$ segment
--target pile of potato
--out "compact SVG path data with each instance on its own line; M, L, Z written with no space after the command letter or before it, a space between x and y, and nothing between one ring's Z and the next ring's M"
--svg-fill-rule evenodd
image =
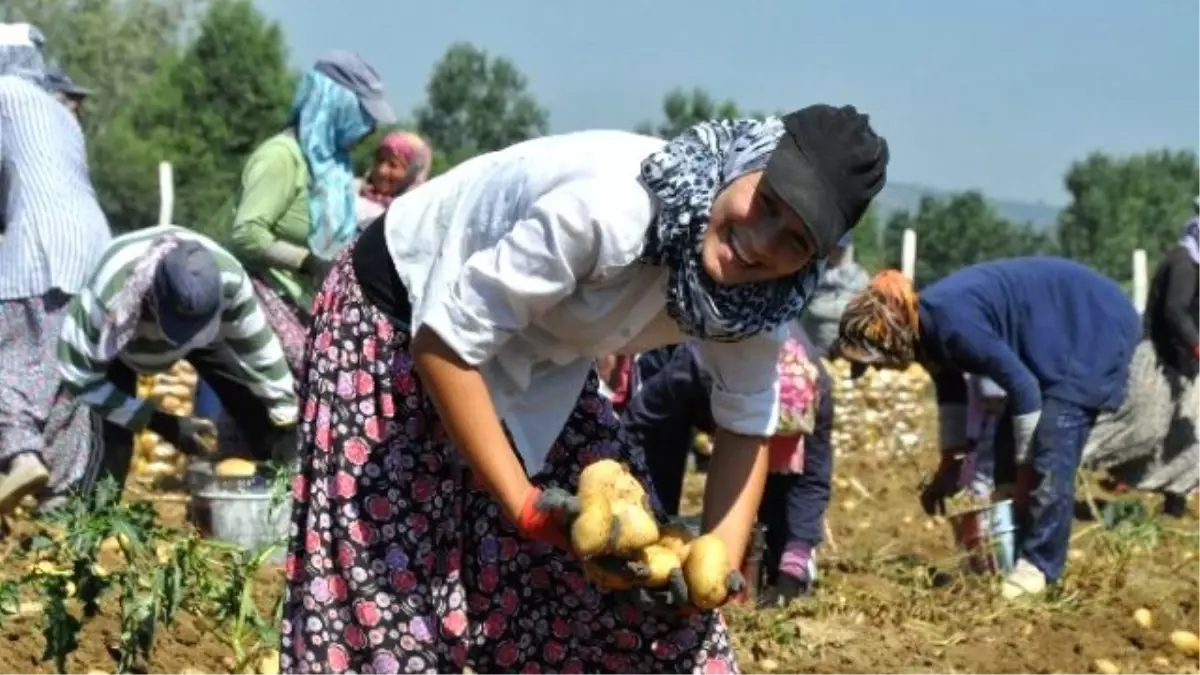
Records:
M851 364L843 359L823 362L833 380L833 389L835 414L832 441L835 452L872 452L880 454L904 453L914 451L923 442L936 442L936 406L934 402L932 380L923 368L915 364L903 371L870 368L857 380L850 379Z
M178 361L165 373L139 375L137 393L140 398L152 401L163 411L178 415L190 415L194 412L195 395L198 377L192 365L185 361ZM187 467L187 458L173 446L147 429L135 435L132 469L134 476L145 479L157 479L182 476Z
M682 528L660 526L653 515L644 487L623 465L613 460L600 460L585 468L580 476L578 496L581 511L571 527L571 544L575 554L583 560L589 580L608 590L628 590L636 587L661 588L671 583L672 575L683 575L691 602L703 609L714 608L723 603L727 594L726 580L731 570L724 541L712 535L694 536Z

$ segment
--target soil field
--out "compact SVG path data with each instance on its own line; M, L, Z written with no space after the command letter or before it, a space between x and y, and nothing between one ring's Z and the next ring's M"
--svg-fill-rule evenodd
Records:
M1196 504L1182 521L1159 517L1109 531L1088 516L1077 520L1067 575L1060 589L1043 600L1014 604L998 599L994 580L957 573L961 560L953 545L948 524L924 517L914 496L924 468L914 461L849 455L838 459L836 487L828 518L833 539L820 552L821 581L815 596L782 609L760 610L734 606L727 611L745 672L1005 672L1050 673L1093 672L1114 665L1119 672L1200 673L1196 657L1187 657L1170 644L1169 633L1175 630L1197 631L1199 570ZM237 669L230 644L207 620L181 611L170 628L159 629L151 657L137 668L146 672L227 673ZM0 672L52 672L53 664L41 660L45 646L38 607L29 606L18 616L6 618L0 631ZM67 668L72 672L115 672L115 645L123 631L114 600L107 600L96 617L86 622ZM250 591L264 615L269 616L280 591L280 570L263 568ZM23 565L7 554L31 524L18 522L0 546L0 579L20 576ZM161 522L176 527L183 525L186 509L178 500L156 502ZM704 476L693 474L688 477L687 506L696 510ZM1145 629L1132 618L1138 608L1150 610L1154 625ZM245 659L253 673L261 646L255 656ZM1107 496L1097 490L1093 495L1102 502Z

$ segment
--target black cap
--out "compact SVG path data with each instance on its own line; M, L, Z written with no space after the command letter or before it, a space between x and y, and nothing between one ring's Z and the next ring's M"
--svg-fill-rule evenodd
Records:
M885 185L889 154L886 140L875 133L870 126L868 116L860 113L852 106L836 107L818 103L782 117L785 132L767 164L765 176L771 187L802 219L815 240L819 257L825 257L858 222L873 199Z
M159 325L164 335L172 344L181 345L188 343L212 321L220 310L222 294L220 272L212 255L204 246L196 242L187 241L180 244L165 256L157 269L154 282L155 307Z

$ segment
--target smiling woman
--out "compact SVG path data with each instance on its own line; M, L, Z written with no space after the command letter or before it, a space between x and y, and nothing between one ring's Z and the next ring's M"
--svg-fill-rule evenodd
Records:
M834 242L852 228L885 181L887 146L853 107L811 106L780 119L706 121L669 142L625 132L591 131L535 139L469 161L394 200L336 264L316 300L302 391L301 472L296 484L282 648L284 670L299 672L434 672L543 670L573 672L725 672L737 668L722 617L676 596L658 598L653 617L630 597L592 587L566 540L567 508L583 467L602 458L619 458L649 487L643 449L625 436L591 369L595 358L692 341L713 384L711 405L717 431L703 524L730 552L725 591L734 587L768 472L765 444L778 416L777 357L789 323L798 316Z

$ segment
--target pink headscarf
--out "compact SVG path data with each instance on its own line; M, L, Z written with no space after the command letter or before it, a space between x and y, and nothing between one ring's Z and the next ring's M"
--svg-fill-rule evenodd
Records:
M427 181L432 159L432 152L428 144L418 135L410 132L396 131L387 134L381 141L376 152L376 160L391 157L398 157L404 162L407 168L406 178L400 184L394 194L384 194L375 189L368 177L362 188L362 194L365 198L385 206L389 204L397 196Z

